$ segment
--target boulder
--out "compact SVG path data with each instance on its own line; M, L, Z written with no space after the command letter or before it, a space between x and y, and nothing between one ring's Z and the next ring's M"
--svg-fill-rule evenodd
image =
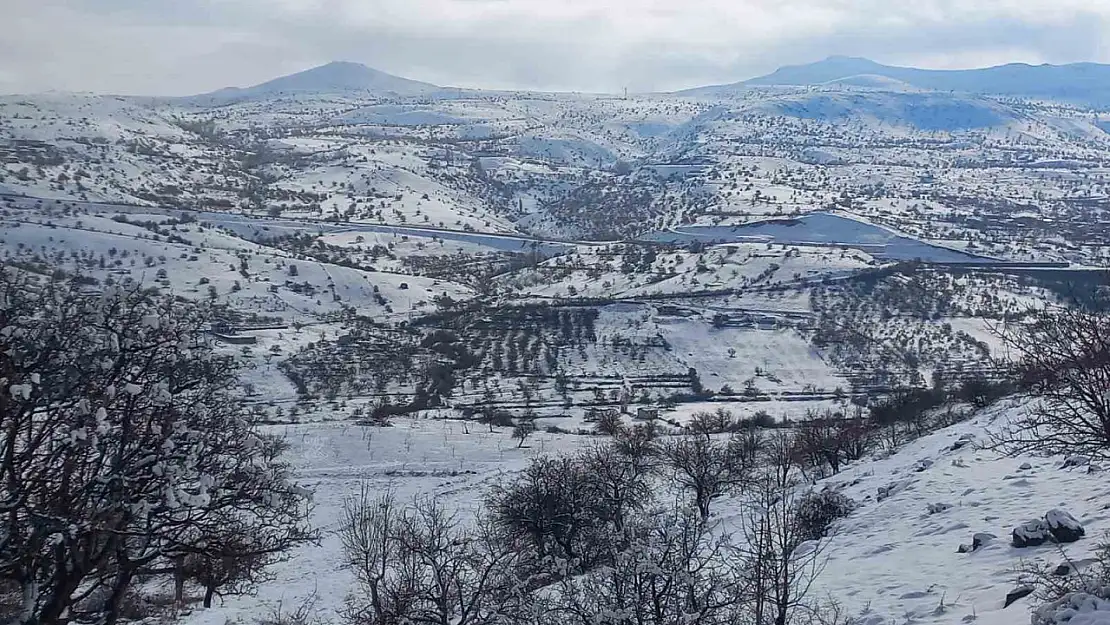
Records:
M1053 571L1053 575L1058 576L1065 576L1070 575L1073 570L1070 564L1065 563L1057 566Z
M1028 462L1024 462L1021 466L1020 464L1019 470L1028 470L1032 469L1032 464Z
M1023 585L1012 590L1006 595L1004 607L1005 609L1015 602L1033 593L1035 589L1031 586L1027 585Z
M916 472L923 472L930 468L934 463L934 461L930 459L921 459L914 465L913 470Z
M1085 535L1085 530L1081 524L1069 513L1063 510L1057 509L1052 509L1045 516L1045 523L1049 531L1055 540L1060 543L1070 543L1075 542Z
M982 547L997 539L997 536L991 533L983 532L973 534L973 539L972 544L973 550L977 550Z
M1049 540L1052 534L1044 520L1040 519L1032 519L1022 523L1013 529L1012 534L1012 543L1015 548L1024 548L1042 545Z
M973 535L973 539L971 544L961 544L958 548L958 553L967 553L974 552L992 542L997 538L994 534L984 532L980 532Z

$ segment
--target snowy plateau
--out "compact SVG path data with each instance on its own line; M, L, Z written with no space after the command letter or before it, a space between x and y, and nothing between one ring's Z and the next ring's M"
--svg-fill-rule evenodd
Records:
M285 437L298 482L312 491L319 544L298 547L255 592L185 609L180 622L190 625L246 624L311 597L321 620L334 623L355 583L337 534L345 502L365 488L395 491L401 501L428 494L469 520L489 492L541 456L570 454L604 440L599 422L655 423L664 436L678 435L711 412L782 431L824 415L859 415L893 393L1000 385L1014 356L998 332L1031 308L1081 305L1104 295L1110 253L1110 112L1101 97L1057 97L1050 89L1020 93L1016 79L988 92L851 58L789 69L752 82L659 94L560 94L454 89L391 76L353 63L335 63L252 87L181 98L64 94L0 96L0 264L33 273L80 275L88 291L135 285L214 306L211 345L242 363L241 394L268 433ZM927 413L927 427L807 480L809 489L836 489L856 505L829 528L809 597L831 598L860 625L1029 623L1038 602L1030 595L1004 607L1030 562L1053 566L1092 561L1110 526L1110 475L1093 459L1002 453L987 444L1039 401L1019 393L991 403L961 396ZM1011 530L1047 514L1046 524L1080 523L1086 535L1076 542L1016 548ZM713 501L715 532L739 531L747 503L732 492ZM1110 624L1105 600L1067 611L1070 625ZM536 432L517 441L510 433L525 420Z

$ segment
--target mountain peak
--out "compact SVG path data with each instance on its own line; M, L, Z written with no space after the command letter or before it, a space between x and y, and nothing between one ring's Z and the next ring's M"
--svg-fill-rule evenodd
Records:
M870 64L876 64L875 62L863 57L843 55L830 55L822 63L858 62Z
M242 89L236 88L224 89L208 95L240 98L249 97L269 96L281 94L303 93L368 92L374 95L393 96L413 96L426 94L438 90L438 86L389 74L357 62L347 61L334 61Z

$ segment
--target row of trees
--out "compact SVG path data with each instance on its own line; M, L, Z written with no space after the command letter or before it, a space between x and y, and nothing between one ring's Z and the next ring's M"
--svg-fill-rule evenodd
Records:
M661 438L644 426L618 431L610 444L594 446L572 456L537 458L520 473L490 490L475 521L469 524L431 498L418 498L406 506L392 493L363 492L347 500L340 534L348 567L354 572L358 589L349 596L343 616L353 625L394 623L644 625L671 625L675 623L778 625L836 620L810 596L810 585L822 566L820 543L832 520L849 512L852 502L833 492L809 493L799 483L789 434L780 431L754 447L738 436L720 438L697 436ZM738 497L739 518L731 521L732 532L711 513L711 503L730 493Z
M283 557L291 547L315 537L307 521L309 494L293 482L289 467L281 459L282 441L256 432L252 415L238 402L234 361L211 352L202 337L208 314L204 308L134 290L111 288L100 294L85 294L60 279L43 278L0 266L0 581L5 615L18 623L47 625L76 619L111 624L120 619L139 582L156 575L174 574L179 599L189 578L203 587L207 604L217 592L241 591L264 578L267 565Z

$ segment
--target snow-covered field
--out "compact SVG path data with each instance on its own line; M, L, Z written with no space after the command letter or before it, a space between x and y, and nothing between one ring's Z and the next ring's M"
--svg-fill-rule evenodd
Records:
M988 625L1007 625L1029 622L1030 598L1003 609L1004 596L1018 584L1016 569L1025 560L1054 564L1087 559L1110 526L1110 475L1081 468L1061 469L1062 457L1007 457L979 447L1024 409L1024 400L1007 400L967 421L911 442L890 456L861 461L817 485L839 487L861 505L849 517L837 523L823 550L824 566L811 591L813 597L831 596L868 625L984 623ZM185 621L194 625L222 625L228 620L249 621L281 604L287 609L315 593L323 616L331 616L352 587L350 575L342 569L338 539L333 533L344 498L356 495L364 484L377 491L394 490L403 501L417 494L432 495L456 509L464 519L472 516L489 486L538 455L565 453L595 441L590 437L539 432L520 450L504 428L492 434L482 426L464 426L461 422L399 419L393 428L365 428L346 421L271 427L272 432L286 436L299 479L315 491L315 523L325 531L320 544L299 549L290 560L275 567L276 578L250 597L229 598L210 610L197 610ZM1062 550L1052 544L1019 550L1009 544L1011 528L1057 507L1072 513L1086 528L1086 537ZM740 518L739 499L724 499L715 504L715 516L726 530ZM998 539L972 553L956 552L978 532L994 533ZM947 504L943 511L929 513L933 504ZM952 446L962 439L973 441L956 450Z
M417 495L430 495L457 511L464 520L474 514L486 490L506 473L523 468L530 459L542 454L569 452L592 441L589 437L536 432L520 450L504 427L491 434L485 426L454 421L400 420L391 428L360 427L348 421L270 427L272 433L283 435L291 446L289 454L301 484L314 490L314 524L323 531L320 544L300 547L288 561L274 566L275 580L262 586L254 596L230 598L209 610L197 610L184 621L190 625L224 625L231 620L250 624L282 605L288 612L310 596L316 594L321 617L332 619L352 586L352 578L342 567L340 542L334 532L346 498L357 495L364 484L377 491L394 490L400 501L407 502Z

